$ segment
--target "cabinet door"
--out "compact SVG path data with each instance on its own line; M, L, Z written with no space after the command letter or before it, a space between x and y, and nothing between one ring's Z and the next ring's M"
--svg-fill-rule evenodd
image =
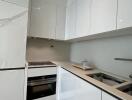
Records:
M28 7L28 1L30 0L2 0L5 1L16 4L19 6Z
M76 8L77 4L76 6L76 0L68 0L67 4L66 13L66 30L65 35L66 39L71 39L75 37L76 35L76 15L77 13Z
M91 23L90 23L91 9L91 4L92 0L76 0L77 2L77 11L76 26L76 33L77 33L76 37L81 37L89 35L90 31L90 27Z
M52 75L56 74L57 70L56 72L56 67L48 67L46 68L36 68L28 69L28 77L32 77L41 76Z
M14 70L4 71L0 71L0 100L24 100L24 69L22 70Z
M59 70L59 74L57 75L59 75L57 88L58 88L57 96L58 96L57 100L101 100L101 90L100 90L88 83L76 76L65 70L60 68Z
M119 29L128 27L132 27L132 12L131 8L132 0L118 0L118 16L117 20L118 18L117 28Z
M3 24L0 28L0 68L14 68L23 67L25 66L25 62L26 48L27 30L27 25L28 13L26 12L24 13L19 16L18 16L11 20L3 22L6 24Z
M57 0L57 13L56 26L56 33L55 31L56 35L56 39L59 40L64 40L65 38L65 29L66 15L66 0Z
M102 100L119 100L115 98L108 94L104 92L102 92Z
M91 34L94 34L104 32L111 31L116 29L116 22L117 6L117 0L92 0L92 15L91 17L92 21L91 25L92 23L91 30Z
M31 5L32 5L31 8L31 19L30 23L31 21L30 26L31 24L30 29L30 36L34 37L47 38L55 39L56 22L56 0L32 0Z

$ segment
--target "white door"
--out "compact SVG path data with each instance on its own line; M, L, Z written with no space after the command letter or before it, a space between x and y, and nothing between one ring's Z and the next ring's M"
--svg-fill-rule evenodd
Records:
M98 89L87 82L74 75L67 71L61 68L59 70L58 78L57 82L58 80L57 87L58 85L57 90L58 88L57 93L57 100L101 100L101 90Z
M102 92L102 100L119 100L114 97L104 92Z
M66 25L65 38L67 39L71 39L75 37L76 35L76 19L77 15L76 17L77 11L76 12L77 8L76 10L77 5L75 4L77 4L76 0L68 0L67 4L66 13Z
M76 37L79 37L88 36L90 32L90 28L91 22L90 24L91 20L90 22L91 18L91 6L92 0L76 0L77 2L77 11L76 26L76 33L77 33Z
M104 32L111 31L116 29L116 24L117 8L117 0L92 0L92 14L91 18L92 20L91 25L92 23L91 28L91 34L94 34Z
M117 26L118 29L129 27L132 27L132 9L131 11L132 6L131 3L132 5L132 0L118 0L118 18L116 19L118 19L117 23L118 21Z
M20 70L12 70L0 71L0 100L24 100L24 69Z
M22 7L16 6L15 4L5 3L0 3L0 19L4 21L1 22L0 31L0 68L13 68L24 67L25 65L26 46L27 32L27 26L28 14L27 9L26 9Z
M30 36L34 37L47 38L55 39L56 23L56 2L57 4L56 0L32 0L31 3L32 7L31 5L31 19L30 23L31 21L30 26L31 24L30 29Z

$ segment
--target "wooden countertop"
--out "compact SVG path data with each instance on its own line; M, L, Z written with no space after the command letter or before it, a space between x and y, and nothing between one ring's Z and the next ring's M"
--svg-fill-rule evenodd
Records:
M132 100L132 96L129 95L118 90L117 87L125 85L132 83L132 81L131 81L127 79L121 78L123 79L127 81L127 82L124 83L119 85L114 86L110 86L103 83L92 78L86 75L89 74L95 73L100 72L108 73L101 70L96 69L94 70L86 70L86 71L72 66L72 63L68 62L62 62L54 61L52 62L56 64L56 65L61 67L65 69L74 74L83 79L89 83L90 83L95 86L106 92L108 92L108 93L117 97L123 100ZM113 74L107 73L111 75Z

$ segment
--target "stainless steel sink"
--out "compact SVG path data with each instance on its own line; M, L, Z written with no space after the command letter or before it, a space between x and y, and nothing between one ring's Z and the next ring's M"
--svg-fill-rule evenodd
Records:
M118 88L119 90L132 96L132 84L129 84Z
M90 74L86 75L89 76L99 81L111 86L118 85L127 81L122 80L112 76L102 73L95 73L94 74Z

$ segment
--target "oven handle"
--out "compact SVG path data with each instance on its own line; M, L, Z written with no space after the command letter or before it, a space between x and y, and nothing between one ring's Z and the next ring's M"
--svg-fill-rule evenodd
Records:
M56 79L52 80L45 80L40 82L36 82L28 83L28 86L32 87L44 85L52 84L56 82Z

